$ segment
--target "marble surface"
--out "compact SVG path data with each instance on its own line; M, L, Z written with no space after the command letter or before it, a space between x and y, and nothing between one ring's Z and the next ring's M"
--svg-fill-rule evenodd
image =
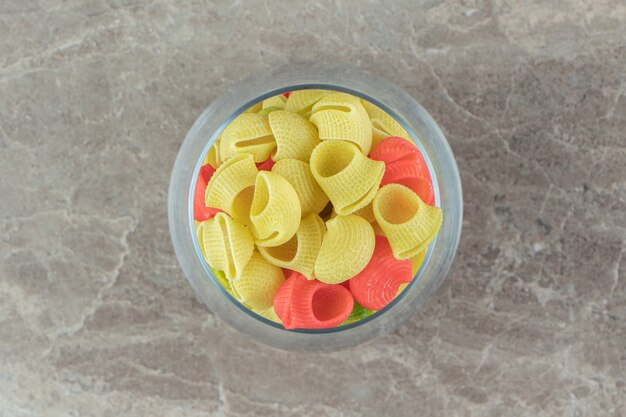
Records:
M626 282L623 259L626 236L626 5L622 0L582 1L337 1L1 0L0 15L0 416L511 416L626 416ZM314 60L350 63L391 79L415 95L442 126L457 157L465 193L465 224L459 252L449 278L428 307L395 333L352 350L328 354L285 353L260 346L220 322L195 299L178 266L169 239L166 215L166 194L171 166L187 129L213 98L250 73L281 64Z

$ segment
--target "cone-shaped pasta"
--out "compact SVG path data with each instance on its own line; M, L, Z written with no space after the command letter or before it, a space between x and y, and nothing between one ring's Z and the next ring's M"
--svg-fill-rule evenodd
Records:
M327 231L323 238L322 245L315 266L315 276L319 281L331 284L337 284L352 278L363 270L369 262L374 250L375 240L374 232L371 225L364 219L355 215L339 216L327 222Z
M303 116L308 117L314 104L324 97L332 93L330 90L325 90L312 89L308 90L300 90L292 92L289 96L285 105L285 110L303 115Z
M391 136L395 136L400 137L406 140L410 140L410 136L402 126L392 117L389 114L373 104L367 101L362 99L361 102L365 109L371 121L372 127L372 147L375 147L381 140Z
M231 286L234 291L234 296L240 301L254 310L265 310L273 305L274 298L278 289L284 281L284 276L281 269L265 260L256 250L251 257L239 278L231 282Z
M277 110L272 112L268 115L269 123L277 145L276 152L271 159L278 161L282 159L296 159L308 162L312 151L320 142L316 127L301 115L282 110Z
M320 140L344 140L352 142L358 146L362 153L366 155L370 152L372 140L372 128L369 117L363 106L358 98L344 93L335 92L321 99L313 106L310 121L317 126Z
M254 247L252 236L246 227L242 224L234 220L224 213L218 213L215 217L204 222L201 226L199 235L202 239L201 245L205 256L210 266L223 272L228 280L235 280L240 276L249 260L252 255Z
M254 186L256 177L258 172L251 155L247 154L242 154L225 161L214 173L206 188L205 203L207 207L218 208L235 217L237 199L243 191L250 187Z
M358 274L349 281L350 290L356 301L362 306L371 310L377 310L381 309L391 302L396 295L401 284L410 282L412 278L410 260L399 260L394 257L392 250L386 238L382 236L376 236L376 245L371 259L365 268Z
M262 102L259 102L251 106L246 110L245 109L244 113L255 113L259 112L262 108Z
M257 174L253 199L250 211L250 219L252 232L255 238L255 243L259 246L277 246L287 242L294 236L298 228L301 216L301 206L296 192L291 184L284 177L272 172L262 171Z
M316 147L311 156L311 170L315 179L328 196L338 214L345 215L364 207L371 202L383 177L385 167L383 162L373 161L362 154L354 144L344 141L324 141Z
M287 180L294 188L301 204L302 212L303 217L311 213L319 213L325 208L329 201L327 196L314 178L308 163L294 159L284 159L277 162L272 169L272 172L279 174Z
M224 130L221 135L220 146L220 155L225 160L239 154L251 154L256 162L260 162L265 161L276 147L276 143L269 124L267 117L256 113L242 113L233 120Z
M218 138L208 151L204 161L203 165L209 164L214 168L218 168L222 161L219 149L221 141L219 137Z
M279 109L284 109L287 98L282 94L281 94L274 96L267 99L262 102L262 109L265 109L273 107Z
M308 280L298 272L292 272L279 289L274 300L274 309L286 329L307 328L330 328L335 327L344 322L349 317L354 305L354 301L349 290L343 286L326 284L316 280Z
M442 212L440 208L427 205L411 190L401 184L390 184L381 188L377 193L373 202L373 209L376 220L384 232L393 250L394 256L398 259L409 259L423 251L436 235L442 223Z
M273 306L270 306L269 308L261 310L254 310L255 313L267 319L268 320L281 324L282 323L280 319L276 313Z
M313 213L303 218L295 235L287 242L279 246L271 247L258 247L260 254L267 260L277 266L299 272L304 275L307 279L313 279L315 264L322 243L322 239L326 230L325 224L317 214Z

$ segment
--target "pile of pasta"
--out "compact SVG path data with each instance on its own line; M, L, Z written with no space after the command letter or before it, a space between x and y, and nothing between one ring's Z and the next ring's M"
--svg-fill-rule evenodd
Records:
M198 241L203 255L225 290L246 307L269 320L282 324L285 329L330 328L360 320L389 304L410 282L423 261L428 247L437 234L442 222L442 210L435 206L432 182L425 160L400 124L377 106L349 94L326 90L300 90L267 99L243 112L225 128L207 154L195 187L194 212Z

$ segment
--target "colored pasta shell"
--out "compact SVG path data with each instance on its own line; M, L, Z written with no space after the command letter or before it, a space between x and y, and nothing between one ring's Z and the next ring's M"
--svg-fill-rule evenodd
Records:
M325 208L329 201L327 196L316 181L312 173L308 163L294 159L282 159L276 163L271 171L282 176L292 185L298 196L301 206L303 217L311 213L319 213Z
M350 291L341 285L326 284L316 280L308 280L298 272L293 272L281 286L278 291L274 300L274 309L286 329L300 329L333 328L344 322L349 316L354 306L354 302Z
M282 110L272 111L268 116L269 123L276 142L277 149L272 158L276 161L284 159L296 159L308 162L310 155L313 150L320 142L317 130L314 125L301 115Z
M390 184L381 188L374 198L373 205L374 214L377 222L385 233L393 250L394 256L398 259L410 259L426 248L429 243L434 239L442 223L442 212L440 208L427 205L419 196L405 186L398 184Z
M281 94L274 96L267 99L262 102L262 109L273 108L271 107L278 109L284 109L287 98L282 94Z
M390 163L402 160L409 161L416 161L418 157L424 161L418 148L411 142L405 139L398 137L389 137L386 138L374 148L370 154L370 158L388 163ZM428 169L424 162L424 174L428 174Z
M384 139L391 136L401 137L405 140L409 140L410 136L406 131L394 118L374 104L362 99L361 102L365 109L371 121L372 129L372 147L374 147Z
M383 140L370 154L370 158L376 160L385 162L385 173L381 182L381 186L392 183L396 183L401 184L412 190L421 197L423 201L430 205L434 205L434 191L428 167L421 153L416 146L408 141L398 137L390 137Z
M218 270L223 271L227 279L234 280L240 276L251 257L254 249L253 239L250 233L244 225L234 220L224 213L218 213L215 217L202 223L198 236L202 238L201 245L204 255L210 266Z
M227 160L218 168L207 185L205 197L205 206L222 210L241 221L246 220L241 218L235 212L242 205L235 200L242 197L245 190L254 186L256 177L258 172L251 155L247 154L242 154Z
M428 178L408 178L404 179L400 179L393 182L403 185L408 188L415 192L426 204L433 206L435 205L435 199L433 186L432 181Z
M412 275L415 276L421 267L425 259L427 252L427 248L411 258L412 270Z
M356 215L336 216L327 222L327 231L323 238L322 245L315 266L315 276L319 281L331 284L338 284L355 276L363 270L369 262L374 250L375 242L374 232L371 225L364 219Z
M220 209L207 207L205 204L205 198L206 188L208 183L215 172L215 170L212 166L207 164L201 167L194 193L194 220L201 222L213 217L216 214L221 211Z
M233 120L224 130L221 135L220 148L221 157L225 160L239 154L251 154L256 162L261 162L267 159L276 147L276 143L269 124L267 117L256 113L242 113Z
M277 246L287 242L294 236L299 226L301 215L301 206L296 192L291 184L283 177L273 172L261 171L257 176L255 184L254 195L250 210L250 224L257 246Z
M349 214L368 205L372 200L384 175L384 163L369 159L359 151L356 145L346 141L324 141L313 150L310 162L313 176L332 202L336 212L341 215Z
M350 286L350 290L355 300L362 306L371 310L377 310L381 309L391 302L396 295L401 284L410 282L412 277L410 260L399 260L394 257L391 247L387 239L382 236L376 236L376 242L373 255L366 267L358 274L349 281Z
M248 262L239 278L230 282L235 297L239 301L254 310L265 310L272 306L276 294L279 288L285 279L281 269L265 260L259 253L255 251Z
M332 93L332 91L328 90L309 89L307 90L300 90L292 92L289 96L285 105L285 110L299 114L308 117L314 104L324 97Z
M281 245L273 247L258 247L260 254L267 260L277 266L299 272L309 279L313 279L315 263L322 244L322 239L326 230L325 224L317 214L313 213L303 218L295 235L287 242Z
M366 111L358 98L344 93L336 92L326 96L320 100L313 106L310 121L317 126L320 140L343 140L351 142L357 145L363 154L367 155L370 152L372 140L372 127Z

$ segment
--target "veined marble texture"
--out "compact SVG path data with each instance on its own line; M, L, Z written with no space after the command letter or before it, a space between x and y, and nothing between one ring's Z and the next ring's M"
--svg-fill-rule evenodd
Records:
M0 0L0 417L59 416L566 416L626 416L626 283L624 257L626 234L626 3L620 0L582 1L439 1L338 1ZM423 103L443 129L457 158L464 189L464 231L452 272L431 303L396 332L357 348L330 354L288 353L261 346L226 326L197 301L178 266L168 235L166 197L171 168L184 135L204 108L229 86L254 72L283 64L309 61L340 62L357 66L397 82Z

